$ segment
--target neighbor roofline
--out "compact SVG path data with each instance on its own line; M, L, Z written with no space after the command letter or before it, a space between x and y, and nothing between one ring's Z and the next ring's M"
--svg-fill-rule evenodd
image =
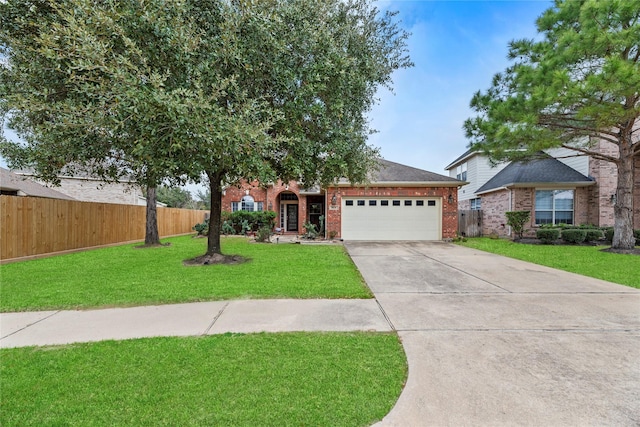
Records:
M573 187L586 187L591 186L597 183L594 181L583 181L579 182L555 182L551 183L547 182L537 182L515 183L511 183L498 187L493 188L480 192L476 192L473 194L480 195L501 190L516 188L526 188L549 189L567 189Z
M445 170L449 170L454 167L461 163L478 154L479 154L479 151L475 150L465 154L467 155L464 154L460 157L456 159L444 168Z

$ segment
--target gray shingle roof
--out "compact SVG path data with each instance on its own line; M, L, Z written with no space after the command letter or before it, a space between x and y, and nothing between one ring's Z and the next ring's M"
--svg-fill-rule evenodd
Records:
M590 185L596 182L556 159L549 157L528 161L521 161L513 162L507 166L477 190L476 194L482 193L505 187L516 186L522 186L522 184L561 184Z
M0 189L8 191L17 191L22 193L27 196L71 200L75 200L74 198L40 184L32 180L21 176L1 167L0 170Z
M383 159L379 159L380 169L372 176L371 181L373 183L390 182L388 183L399 182L427 182L432 183L436 182L457 183L463 184L462 182L454 178L420 169L393 162Z
M474 149L469 149L445 167L445 170L449 170L452 167L456 165L462 160L468 157L473 153L476 152Z

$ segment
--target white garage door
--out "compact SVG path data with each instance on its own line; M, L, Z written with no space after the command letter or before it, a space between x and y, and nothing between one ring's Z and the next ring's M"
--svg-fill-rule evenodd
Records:
M441 198L350 198L342 198L342 239L347 240L441 240L442 236Z

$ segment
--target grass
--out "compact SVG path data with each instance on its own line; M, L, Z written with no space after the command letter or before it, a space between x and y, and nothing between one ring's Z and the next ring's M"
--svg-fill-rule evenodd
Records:
M0 266L0 312L144 305L246 298L371 298L371 294L353 263L342 246L322 245L265 244L248 243L247 239L234 237L222 239L222 249L225 254L237 254L250 258L250 262L237 265L183 266L182 261L206 253L206 239L195 239L190 236L166 239L172 246L147 249L133 249L137 244L106 248L4 265Z
M502 239L478 238L472 238L460 244L467 247L473 248L567 271L612 282L640 289L640 273L640 256L636 255L615 254L601 251L602 247L592 246L546 245L535 245L521 244Z
M13 426L91 425L182 426L365 426L379 420L389 412L399 396L408 373L403 349L395 334L351 333L291 333L285 334L222 335L193 338L156 338L122 341L109 341L53 347L6 349L1 351L2 403L0 426Z

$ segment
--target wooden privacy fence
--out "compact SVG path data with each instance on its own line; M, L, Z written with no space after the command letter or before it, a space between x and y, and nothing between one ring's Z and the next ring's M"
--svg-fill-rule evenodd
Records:
M466 237L478 237L482 236L482 210L458 210L458 235Z
M0 196L0 260L16 258L131 241L144 240L145 232L146 206L142 206L74 201L55 199L9 196ZM161 237L190 233L194 225L203 221L208 211L158 207L158 226Z

